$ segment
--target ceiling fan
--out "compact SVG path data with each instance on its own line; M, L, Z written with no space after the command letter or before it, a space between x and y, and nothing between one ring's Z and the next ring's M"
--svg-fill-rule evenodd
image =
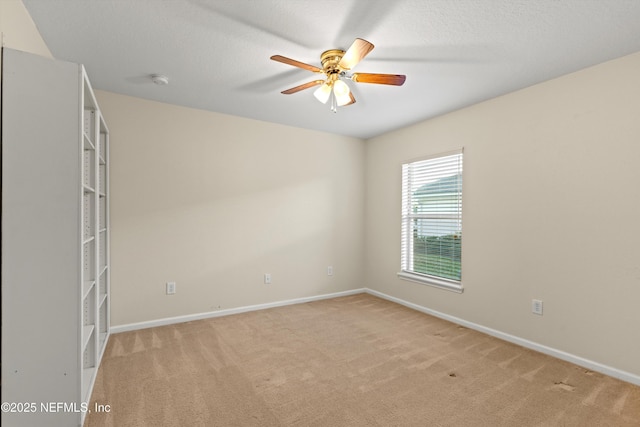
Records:
M347 50L335 49L327 50L321 54L321 68L294 60L280 55L270 56L272 60L324 75L324 77L280 92L284 94L292 94L315 86L322 85L314 91L314 96L321 102L326 104L331 99L331 110L337 113L337 107L350 105L356 102L345 80L351 80L358 83L368 83L392 85L399 86L403 85L406 79L406 75L366 73L347 73L355 66L374 48L373 44L363 39L357 38Z

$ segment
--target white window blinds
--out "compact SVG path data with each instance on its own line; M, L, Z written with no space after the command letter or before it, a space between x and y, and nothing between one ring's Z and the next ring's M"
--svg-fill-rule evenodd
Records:
M429 282L428 278L436 278L439 284L450 282L454 284L461 281L462 208L462 179L463 151L457 151L403 164L402 169L402 247L401 268L402 272L411 275L410 279Z

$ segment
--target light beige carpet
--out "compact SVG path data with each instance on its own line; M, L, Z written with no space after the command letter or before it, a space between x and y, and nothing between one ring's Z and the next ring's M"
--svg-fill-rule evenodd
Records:
M108 413L89 413L85 427L106 426L461 426L640 426L640 387L629 384L456 325L367 294L357 295L112 335L97 376L90 409L95 403L111 406Z

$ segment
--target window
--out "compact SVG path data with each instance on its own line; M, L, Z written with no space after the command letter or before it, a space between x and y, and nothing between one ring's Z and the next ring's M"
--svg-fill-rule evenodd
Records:
M462 174L463 154L461 150L402 164L402 207L401 272L397 274L401 278L440 287L462 293L461 270L462 219Z

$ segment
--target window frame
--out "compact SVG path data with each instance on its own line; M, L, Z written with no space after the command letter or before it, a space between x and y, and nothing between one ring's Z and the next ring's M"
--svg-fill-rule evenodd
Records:
M462 293L464 289L461 275L460 280L456 280L422 273L405 269L406 257L413 257L412 246L412 227L405 225L414 218L406 211L411 202L411 195L407 191L407 183L404 176L404 167L426 161L454 155L460 155L460 161L459 172L462 177L464 158L464 148L459 149L435 154L405 161L401 164L401 236L400 242L401 248L401 261L400 270L397 274L398 278L409 281L427 285L459 293ZM464 180L462 180L459 199L459 209L456 217L460 222L460 235L462 239L462 210L463 184ZM409 200L405 199L409 196ZM405 236L408 232L409 236Z

